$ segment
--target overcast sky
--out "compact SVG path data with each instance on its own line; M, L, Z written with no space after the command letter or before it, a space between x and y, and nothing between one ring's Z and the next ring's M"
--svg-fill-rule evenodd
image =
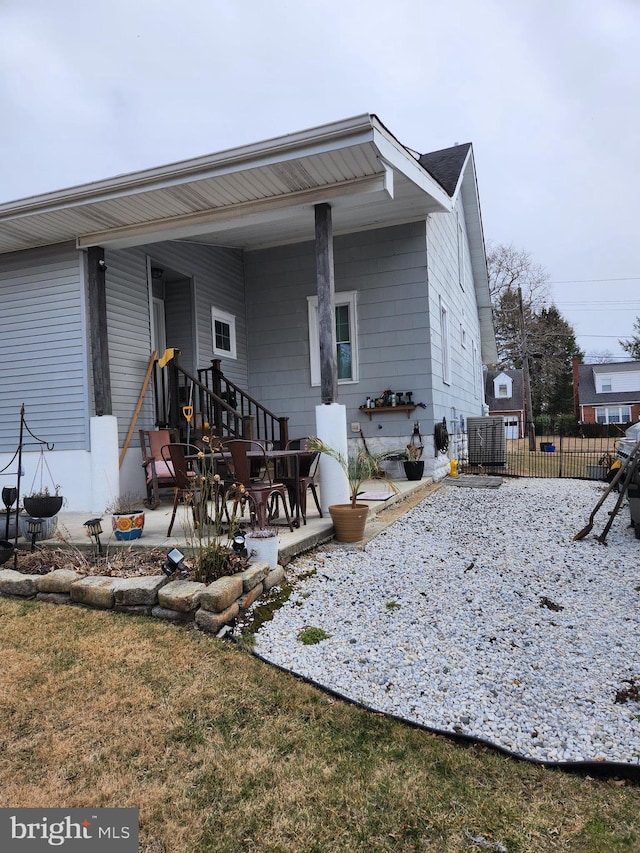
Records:
M367 112L375 113L402 143L422 153L469 140L474 145L486 241L525 248L549 273L551 294L588 354L606 351L620 358L619 337L629 337L640 310L640 238L635 202L640 196L638 145L640 141L640 2L629 0L322 0L0 0L0 202L213 152Z

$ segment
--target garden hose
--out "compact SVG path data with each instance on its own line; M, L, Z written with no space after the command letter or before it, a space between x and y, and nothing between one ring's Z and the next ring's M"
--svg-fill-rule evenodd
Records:
M440 452L444 453L448 450L449 444L449 435L446 424L446 418L443 417L442 422L435 425L434 430L434 441L436 453L435 452L436 457Z

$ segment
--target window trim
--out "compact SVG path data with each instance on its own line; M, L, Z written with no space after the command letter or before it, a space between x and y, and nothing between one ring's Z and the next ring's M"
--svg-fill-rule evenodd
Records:
M211 310L212 344L213 350L213 354L222 358L237 360L236 316L213 306L212 305ZM223 322L229 326L230 350L226 350L216 347L216 336L215 325L216 321Z
M464 234L459 210L456 213L458 260L458 274L459 284L462 290L465 291L464 273L465 259Z
M338 385L354 384L359 381L358 339L357 328L357 291L343 291L335 293L335 308L344 305L349 306L349 321L350 341L352 346L351 357L352 378L338 380ZM320 368L319 333L318 318L318 296L307 296L308 308L309 350L311 383L311 387L317 387L321 385Z
M442 375L443 383L447 385L451 385L451 349L450 326L450 314L448 305L441 298L440 303L440 322L442 365Z

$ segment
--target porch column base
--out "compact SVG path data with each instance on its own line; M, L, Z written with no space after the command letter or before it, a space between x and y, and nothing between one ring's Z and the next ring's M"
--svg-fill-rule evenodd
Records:
M120 495L119 455L117 417L105 415L100 417L94 417L90 418L91 460L91 512L103 513L106 506Z
M316 405L316 433L319 438L347 458L348 454L346 407L336 403ZM321 454L319 462L319 479L321 506L324 515L328 512L329 505L348 503L350 498L348 479L339 463L325 454Z

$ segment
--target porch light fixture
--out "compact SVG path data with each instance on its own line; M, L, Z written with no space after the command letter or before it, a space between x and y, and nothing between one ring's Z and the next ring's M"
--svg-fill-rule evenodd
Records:
M162 571L167 577L171 577L178 571L186 571L186 566L184 562L184 555L178 548L172 548L167 554L167 558L162 567Z
M42 519L30 519L28 522L28 532L31 537L31 552L35 552L35 546L36 540L42 531Z
M102 556L102 546L99 537L102 532L101 522L102 518L94 518L85 522L83 526L87 527L87 532L90 537L94 537L96 542L98 554Z

